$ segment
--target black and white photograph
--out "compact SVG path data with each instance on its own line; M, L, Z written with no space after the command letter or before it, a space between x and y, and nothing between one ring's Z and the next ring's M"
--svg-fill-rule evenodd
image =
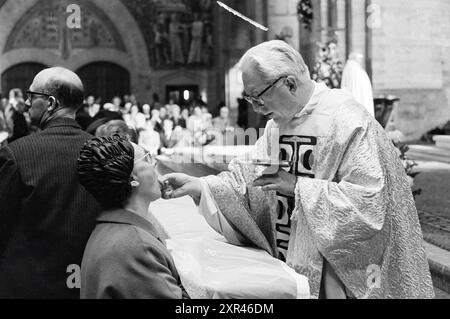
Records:
M172 300L160 313L181 318L240 316L281 318L281 308L298 307L311 299L450 299L450 0L0 0L0 300L77 300L116 299ZM297 300L282 307L279 300Z

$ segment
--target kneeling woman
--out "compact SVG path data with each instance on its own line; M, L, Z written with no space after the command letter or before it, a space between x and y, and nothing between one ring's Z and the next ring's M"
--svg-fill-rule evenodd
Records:
M164 244L159 238L153 225L145 218L150 203L162 196L151 156L140 147L118 136L93 139L85 144L81 152L77 167L81 184L94 196L104 209L97 219L97 225L92 234L85 249L81 269L81 298L95 299L100 298L142 298L151 299L184 298L188 297L181 285L175 265Z

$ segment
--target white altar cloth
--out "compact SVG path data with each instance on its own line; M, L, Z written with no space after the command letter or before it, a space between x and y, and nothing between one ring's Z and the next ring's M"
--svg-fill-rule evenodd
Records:
M166 244L173 258L183 284L189 295L194 299L306 299L310 298L309 285L306 277L298 274L283 262L270 256L267 252L254 248L234 246L226 242L225 238L213 230L199 213L197 208L190 197L179 198L168 201L160 200L152 203L148 217L165 236Z

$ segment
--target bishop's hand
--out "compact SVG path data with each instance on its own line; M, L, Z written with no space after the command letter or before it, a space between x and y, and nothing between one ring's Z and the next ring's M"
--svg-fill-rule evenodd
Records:
M163 199L180 198L178 197L188 196L192 197L197 206L200 201L202 189L201 188L201 183L199 179L185 174L178 173L174 173L163 176L163 180L162 195Z
M264 175L258 178L254 181L253 186L262 187L262 191L275 191L283 195L291 197L295 197L295 189L298 177L283 170L284 169L279 169L277 173L269 175Z

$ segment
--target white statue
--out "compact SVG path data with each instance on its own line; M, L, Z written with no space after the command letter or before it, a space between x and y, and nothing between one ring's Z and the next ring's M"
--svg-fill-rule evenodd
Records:
M362 64L364 57L361 53L352 52L350 55L343 72L341 87L351 92L354 97L356 101L363 105L372 116L374 116L374 105L372 87L371 82L365 70L363 69Z

